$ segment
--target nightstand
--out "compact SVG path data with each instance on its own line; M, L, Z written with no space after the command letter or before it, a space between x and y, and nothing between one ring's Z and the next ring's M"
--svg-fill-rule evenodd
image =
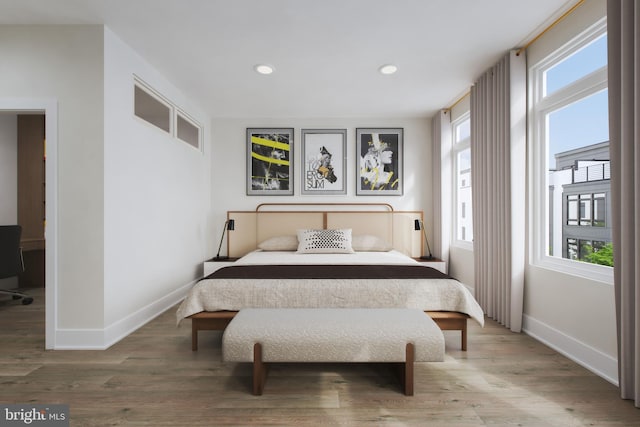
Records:
M203 277L205 277L211 274L217 270L227 266L231 266L238 258L229 258L216 260L215 257L204 262Z
M424 264L432 268L436 269L445 274L449 274L447 272L447 267L446 262L440 259L436 258L431 259L429 260L418 258L413 258L415 259L419 262Z

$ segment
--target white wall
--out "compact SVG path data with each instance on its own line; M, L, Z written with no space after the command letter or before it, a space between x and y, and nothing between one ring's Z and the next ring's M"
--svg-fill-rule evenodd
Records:
M617 358L614 295L613 285L557 272L529 264L526 270L525 303L524 310L525 315L523 327L527 333L534 336L596 372L612 382L617 382ZM581 31L605 15L606 1L588 0L557 26L543 36L527 50L528 66L532 66Z
M430 120L422 118L388 119L384 118L339 118L279 119L240 118L236 119L214 119L212 123L212 135L213 153L212 157L213 217L215 232L213 241L209 242L209 254L215 254L225 219L227 210L254 210L259 203L287 203L298 202L329 203L389 203L397 210L420 210L429 211L432 194L431 169L431 139ZM404 196L356 196L356 150L355 133L357 127L400 127L404 129ZM294 128L294 196L246 196L246 131L247 127L279 127ZM347 129L347 194L334 196L301 195L301 130L313 128L332 128ZM433 231L430 223L427 230L430 239Z
M450 249L448 270L448 274L460 281L472 289L475 289L474 264L474 254L472 250L456 246L452 246Z
M17 114L13 113L4 113L0 112L0 212L0 225L9 225L17 223Z
M0 26L0 55L4 64L0 69L0 89L4 105L11 105L11 99L53 99L57 104L57 244L56 281L58 285L54 296L57 318L47 317L47 331L54 322L54 348L104 348L177 302L186 292L186 288L200 273L205 254L210 194L208 131L204 135L204 154L188 145L163 135L133 117L133 74L137 73L208 128L209 119L162 76L103 26Z
M59 237L57 241L58 263L56 267L58 277L56 330L61 333L102 328L103 324L103 68L103 32L101 26L59 26L1 25L0 30L0 57L3 65L0 69L0 93L3 97L56 99L58 108L58 227Z
M109 29L104 28L105 54L104 90L105 94L104 204L105 320L105 338L108 344L118 339L177 302L186 292L185 287L200 275L209 231L206 219L210 208L210 177L209 118L183 94ZM134 74L204 125L204 153L135 117L133 113L133 94Z

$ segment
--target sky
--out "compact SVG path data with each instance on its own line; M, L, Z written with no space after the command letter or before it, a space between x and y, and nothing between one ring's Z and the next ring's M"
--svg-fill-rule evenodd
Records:
M609 139L608 127L608 91L604 90L554 112L549 115L549 165L552 169L555 164L555 153L561 152L588 145L606 141ZM607 64L607 43L606 34L586 47L549 70L546 75L547 95Z

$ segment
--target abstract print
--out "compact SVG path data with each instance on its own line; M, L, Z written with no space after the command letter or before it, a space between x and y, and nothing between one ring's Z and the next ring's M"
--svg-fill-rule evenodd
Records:
M261 130L249 131L250 163L250 184L248 188L248 194L293 194L292 173L292 148L293 132L280 132L276 131L270 132L266 129Z

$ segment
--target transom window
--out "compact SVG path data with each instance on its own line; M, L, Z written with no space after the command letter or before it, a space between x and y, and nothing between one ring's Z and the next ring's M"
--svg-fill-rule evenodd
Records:
M607 36L603 34L591 41L587 41L583 47L566 57L547 69L543 72L544 86L544 96L547 96L568 85L607 65Z
M191 118L185 113L155 90L139 79L135 77L134 82L134 116L180 140L201 151L201 136L202 130L195 120Z

